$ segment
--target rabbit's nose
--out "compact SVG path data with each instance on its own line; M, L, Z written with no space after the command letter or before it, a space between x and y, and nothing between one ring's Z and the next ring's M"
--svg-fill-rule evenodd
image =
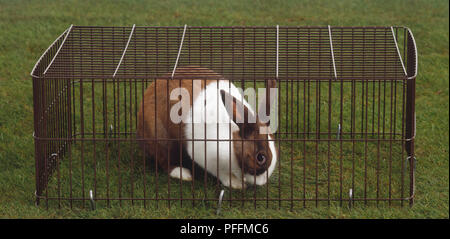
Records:
M262 153L258 153L257 158L257 164L261 166L262 165L267 161L267 157L263 154Z

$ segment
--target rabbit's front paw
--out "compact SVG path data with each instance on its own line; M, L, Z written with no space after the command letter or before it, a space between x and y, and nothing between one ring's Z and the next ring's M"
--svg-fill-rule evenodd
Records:
M170 176L174 178L181 179L185 181L192 181L192 177L191 173L189 169L185 168L182 167L180 171L180 167L175 167L175 169L174 167L170 173Z
M231 187L233 189L237 189L241 190L246 188L246 184L239 178L234 175L231 175L231 179L229 177L225 177L227 178L221 180L222 184L226 187ZM230 186L230 181L231 181L231 185Z

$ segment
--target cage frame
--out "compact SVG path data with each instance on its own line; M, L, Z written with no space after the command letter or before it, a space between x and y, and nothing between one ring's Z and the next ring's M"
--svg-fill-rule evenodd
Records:
M387 27L334 27L330 26L308 27L281 27L277 26L261 27L196 27L184 25L184 27L137 27L133 25L123 47L120 59L112 75L73 76L65 77L64 71L46 74L54 69L54 63L58 58L60 51L65 48L65 44L75 29L90 28L86 26L77 26L71 25L50 45L40 57L30 73L33 83L34 130L33 135L35 147L35 177L36 187L35 196L37 206L42 199L46 202L47 209L49 200L58 201L61 207L61 200L69 200L71 208L74 200L89 201L107 200L109 205L109 200L117 200L121 202L125 200L131 201L140 200L144 202L154 200L150 198L109 198L93 198L91 190L91 197L85 196L83 188L83 198L75 198L70 195L64 198L58 191L58 196L52 198L46 194L51 175L56 173L57 166L60 162L61 156L70 151L72 142L96 141L101 139L84 137L75 139L71 128L72 110L70 105L66 107L59 105L60 101L58 97L64 89L63 85L53 86L44 86L43 82L61 78L67 80L68 86L77 78L89 80L94 84L94 79L103 80L113 79L118 80L145 79L152 78L147 76L139 76L121 75L119 71L126 55L136 29L140 28L169 30L166 29L183 29L176 59L171 76L164 79L173 81L182 50L185 34L188 29L276 29L276 54L275 79L280 81L279 72L279 29L319 29L328 31L329 41L329 49L331 54L332 70L329 81L342 82L345 77L338 74L335 52L333 48L333 30L342 29L382 29L391 31L395 46L404 74L402 79L405 85L404 93L405 97L402 125L404 122L402 137L399 141L403 144L406 151L405 161L409 162L408 170L409 184L409 196L398 198L370 198L365 196L361 198L353 198L351 190L348 198L339 197L339 199L321 198L317 197L317 189L315 198L288 198L262 198L261 201L276 201L281 205L281 201L291 201L291 210L294 202L316 201L316 207L319 201L335 201L339 201L341 205L346 201L350 206L356 201L389 201L389 205L395 201L408 202L411 207L414 203L415 193L415 170L416 160L414 152L414 141L416 133L415 110L415 80L417 75L418 55L414 36L409 28L393 26ZM56 113L59 117L68 121L68 125L59 125L59 130L66 128L68 132L46 132L44 128L53 123L46 114L52 106L57 104L59 108ZM403 57L400 51L396 36L399 29L404 31ZM346 140L340 137L340 124L336 139L323 139L319 137L316 141L331 141L342 142ZM229 198L230 203L234 201L256 201L256 198ZM44 94L49 89L53 90L53 97L52 102L48 102ZM129 139L115 138L109 138L104 141L126 141ZM57 151L48 149L50 143L58 144ZM304 82L313 78L308 79L300 78L291 80L296 83ZM167 198L170 208L170 200L190 200L187 198ZM192 198L193 201L205 200L198 198ZM70 101L70 89L66 100ZM222 201L222 199L213 199L208 200ZM366 138L361 140L368 143ZM368 76L361 76L359 80ZM103 30L107 27L98 27ZM287 76L286 83L290 80ZM123 29L128 27L118 28Z

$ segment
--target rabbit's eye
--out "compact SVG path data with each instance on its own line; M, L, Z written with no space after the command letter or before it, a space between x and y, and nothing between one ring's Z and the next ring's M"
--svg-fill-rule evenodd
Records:
M260 165L262 165L267 161L267 157L262 153L258 153L256 159L257 159L257 163Z

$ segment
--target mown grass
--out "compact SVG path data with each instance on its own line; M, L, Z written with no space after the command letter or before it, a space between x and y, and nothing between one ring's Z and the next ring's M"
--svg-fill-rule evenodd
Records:
M283 202L281 209L274 203L266 210L264 201L255 211L252 201L241 207L240 203L223 209L220 218L448 218L449 191L448 138L449 123L448 58L448 2L444 1L272 1L118 1L113 4L105 1L66 1L62 2L44 1L0 1L0 194L0 217L7 218L216 218L214 203L197 202L195 206L185 201L182 207L174 201L170 210L162 201L158 208L151 201L145 210L141 205L130 206L126 202L121 206L115 205L111 208L100 206L94 212L77 206L70 210L66 204L61 210L54 206L48 209L34 206L34 146L32 136L33 127L32 88L29 73L37 59L54 39L70 25L127 26L134 24L145 26L149 25L176 26L185 24L214 26L233 25L333 25L338 26L397 25L411 28L415 36L419 53L419 72L416 89L417 133L416 141L417 173L416 201L413 208L371 204L367 206L358 203L353 209L333 203L329 207L325 204L316 208L312 202L305 209L297 205L294 211L289 211L290 202ZM276 187L278 175L274 175L271 187ZM215 184L211 183L209 188L214 195ZM167 185L162 179L161 185ZM283 185L283 190L290 187ZM174 184L174 190L179 188Z

